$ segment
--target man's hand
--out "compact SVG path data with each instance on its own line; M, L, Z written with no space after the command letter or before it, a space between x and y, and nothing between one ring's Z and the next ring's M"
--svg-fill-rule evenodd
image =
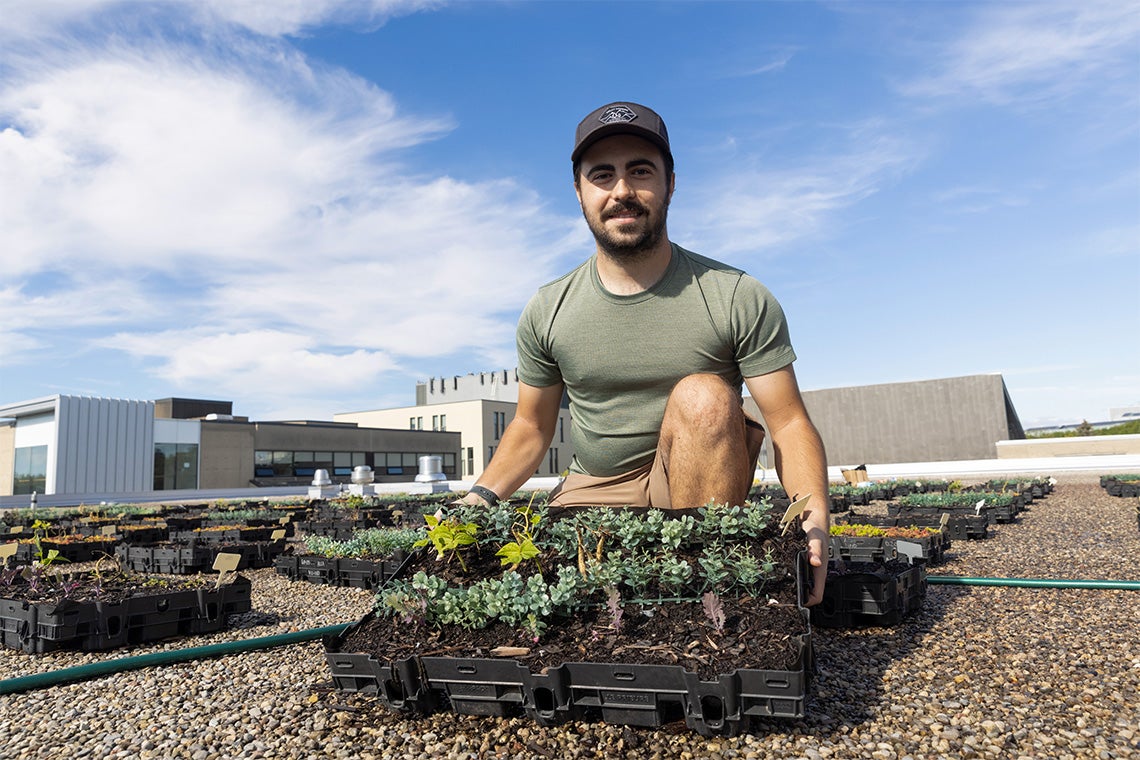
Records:
M449 506L479 506L484 505L491 506L488 501L477 494L472 492L469 492L460 498L449 502Z
M813 581L811 592L806 602L806 606L812 606L822 602L828 569L828 556L827 549L829 542L829 538L824 531L818 528L805 525L805 533L808 539L808 558L809 564L812 569Z

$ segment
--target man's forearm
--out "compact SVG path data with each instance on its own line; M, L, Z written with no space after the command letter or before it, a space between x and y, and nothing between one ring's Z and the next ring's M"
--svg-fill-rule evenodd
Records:
M809 419L792 423L785 429L773 432L772 438L775 451L775 465L777 474L789 497L803 497L812 494L803 518L805 533L817 528L825 541L828 535L830 523L829 486L825 453L821 437Z
M477 484L493 490L500 498L506 499L523 485L537 469L546 453L552 437L545 435L541 429L525 420L516 417L508 426L503 435L493 457L484 471L477 480Z

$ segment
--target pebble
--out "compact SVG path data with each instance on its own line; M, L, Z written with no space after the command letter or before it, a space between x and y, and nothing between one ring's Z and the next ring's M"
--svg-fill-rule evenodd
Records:
M334 692L320 641L133 671L0 697L0 757L10 760L37 758L315 758L513 760L540 758L861 758L928 760L939 758L1140 758L1140 592L1087 589L1032 589L930 585L923 610L894 627L813 631L817 662L806 719L764 719L740 736L707 738L672 724L655 730L592 722L544 728L524 718L493 718L440 714L418 719L387 711L372 697ZM946 562L929 568L932 574L1044 578L1139 579L1140 539L1132 500L1108 496L1089 474L1058 474L1058 487L1047 498L1034 501L1015 523L993 526L989 540L955 542ZM38 655L0 649L0 679L129 656L352 622L373 608L372 592L292 582L266 569L242 573L253 581L253 611L232 620L236 627L216 634L109 652L60 652ZM885 502L859 511L885 514Z

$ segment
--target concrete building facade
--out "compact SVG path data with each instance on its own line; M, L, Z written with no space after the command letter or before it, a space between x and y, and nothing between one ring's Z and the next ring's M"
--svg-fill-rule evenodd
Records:
M829 465L846 465L990 459L997 457L997 442L1025 438L1024 431L1000 373L951 378L807 391L802 392L806 407L824 442ZM775 463L768 441L769 462ZM745 403L755 409L754 401L747 399Z
M415 406L336 414L333 421L255 422L233 415L231 402L184 399L141 401L55 396L0 407L0 496L26 493L61 494L260 487L308 484L317 469L327 469L335 482L348 482L354 466L371 466L378 482L410 482L417 473L419 456L440 455L447 480L477 479L494 456L517 407L518 378L513 370L431 379L417 384ZM1024 439L1024 433L1001 375L991 374L922 381L808 391L803 394L809 412L824 439L829 466L990 459L999 457L998 442ZM564 398L555 435L535 476L558 476L567 469L575 452L570 440L570 413ZM772 468L776 460L768 439L758 466ZM755 404L746 397L745 406L758 415Z
M362 426L392 428L405 425L408 429L460 431L461 435L458 477L466 479L477 478L484 470L497 450L502 436L514 416L517 407L518 379L515 370L502 370L459 376L435 378L417 383L415 406L336 414L333 421L355 423ZM570 414L564 402L553 438L543 461L535 472L535 476L557 476L568 468L574 453L570 438Z
M327 469L334 482L347 483L355 466L371 466L379 483L413 481L421 455L439 455L445 476L457 477L460 435L456 432L369 428L350 423L322 422L253 422L232 416L230 402L183 399L140 401L57 395L0 407L0 496L23 494L124 494L153 491L232 488L308 484L317 469ZM173 415L198 415L187 419Z

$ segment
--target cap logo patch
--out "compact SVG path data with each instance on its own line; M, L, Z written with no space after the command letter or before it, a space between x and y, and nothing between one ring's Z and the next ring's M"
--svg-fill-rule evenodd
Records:
M630 122L637 118L637 114L633 110L626 106L615 106L606 110L598 116L598 121L604 124L608 124L622 122Z

